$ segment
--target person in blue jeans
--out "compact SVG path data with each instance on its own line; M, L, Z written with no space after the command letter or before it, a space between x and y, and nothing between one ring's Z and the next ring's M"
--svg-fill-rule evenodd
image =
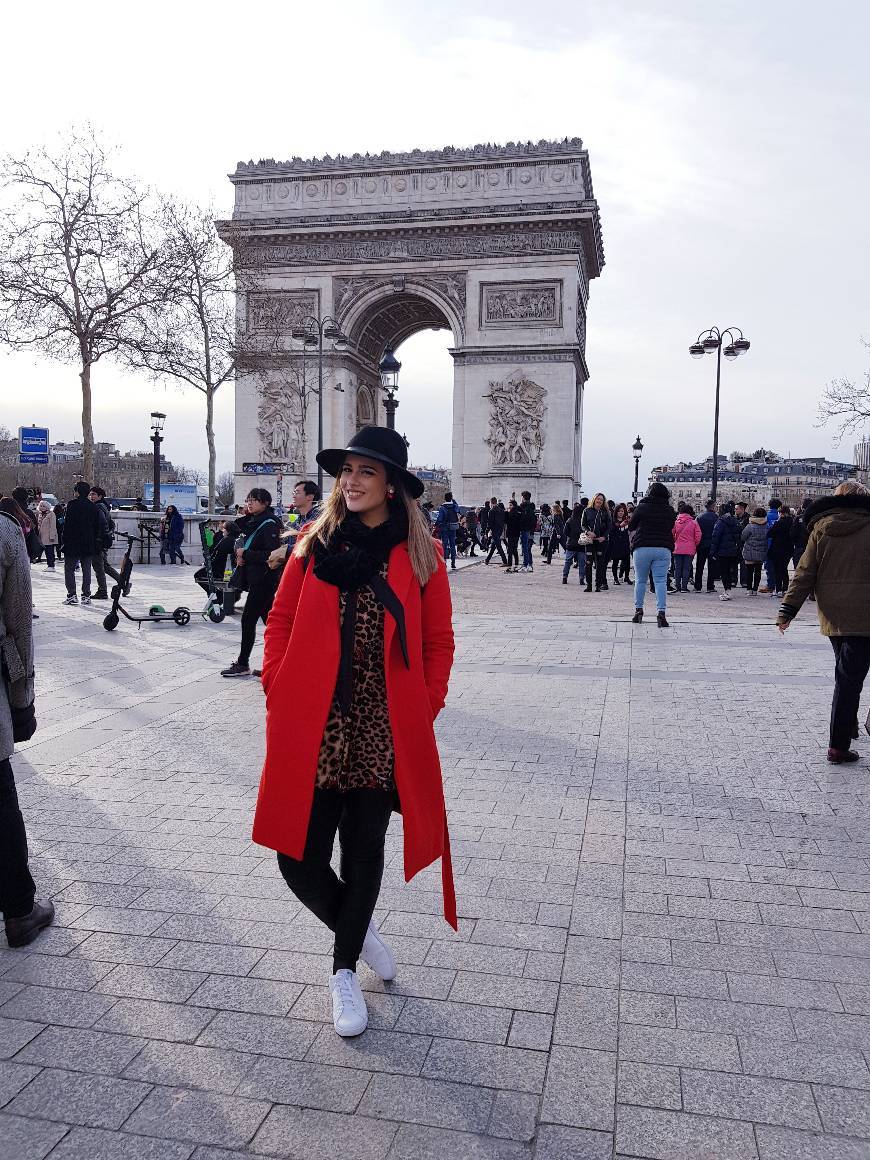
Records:
M572 565L576 560L578 567L578 578L581 585L585 582L586 562L586 547L580 543L579 538L582 532L583 509L579 503L574 505L573 515L566 521L563 531L563 536L565 547L565 557L562 578L562 583L567 584Z
M537 512L529 491L522 491L521 495L522 501L519 508L522 518L520 538L523 562L522 571L527 572L533 572L532 546L537 524Z
M435 522L435 527L441 539L445 560L449 557L451 569L456 570L456 534L460 525L460 511L451 491L447 491L443 502L439 509Z
M641 624L648 578L652 574L657 602L657 622L660 629L669 627L666 615L667 579L674 544L673 529L677 515L670 503L670 491L657 480L649 488L644 498L640 500L629 522L629 540L634 559L635 575L635 612L631 623Z

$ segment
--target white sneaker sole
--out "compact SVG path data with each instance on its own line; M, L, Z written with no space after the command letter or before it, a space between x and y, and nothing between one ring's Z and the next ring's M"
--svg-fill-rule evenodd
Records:
M395 979L397 972L397 965L395 957L391 949L382 939L373 924L370 923L360 956L369 968L384 981L391 981Z

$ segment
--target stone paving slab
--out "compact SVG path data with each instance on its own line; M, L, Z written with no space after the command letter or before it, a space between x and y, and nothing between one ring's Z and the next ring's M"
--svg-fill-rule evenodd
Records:
M671 601L671 631L629 624L633 592L622 587L597 595L562 585L557 561L528 575L469 565L452 578L458 649L448 705L438 724L455 858L461 930L455 935L443 922L437 869L403 883L400 817L392 822L377 920L396 948L400 976L386 985L361 967L371 1029L355 1042L334 1037L327 996L330 938L288 894L271 855L250 842L250 823L262 754L262 694L254 681L226 682L217 673L238 648L239 623L101 627L103 607L65 608L60 577L35 571L40 730L14 760L39 889L55 898L59 923L29 949L0 952L0 1160L237 1160L258 1156L376 1160L682 1160L868 1160L870 1156L870 779L868 738L857 766L833 770L823 759L833 656L807 611L782 640L771 626L776 602L737 594L728 605L700 593ZM131 605L203 605L186 569L137 568Z

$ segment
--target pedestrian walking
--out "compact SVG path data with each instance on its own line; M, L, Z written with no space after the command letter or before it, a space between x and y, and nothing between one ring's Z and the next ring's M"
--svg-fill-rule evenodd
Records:
M705 567L707 571L706 588L707 593L716 592L715 585L714 565L710 563L710 545L714 528L718 518L715 509L715 504L714 500L708 500L705 505L705 510L696 518L701 531L701 537L696 551L694 589L696 593L701 591Z
M510 499L508 505L505 521L505 528L507 543L507 562L506 573L517 573L519 569L519 548L524 518L516 499Z
M175 565L177 556L181 565L186 562L183 554L184 526L184 520L177 508L174 504L169 504L165 510L160 526L160 549L159 556L161 565L166 565L166 556L169 555L169 565Z
M722 601L731 601L731 590L738 584L738 564L740 545L740 530L728 502L719 507L719 517L714 527L710 545L710 560L714 561L715 566L722 581L724 590L718 598Z
M574 510L564 527L565 556L562 577L562 583L567 584L572 566L576 564L578 571L578 580L581 586L584 582L586 573L586 556L587 552L583 522L583 514L584 510L579 503L574 505Z
M746 573L748 593L752 595L758 595L762 566L767 554L767 523L765 509L756 507L748 523L741 533L742 556Z
M678 512L673 530L674 548L673 552L674 584L676 593L689 592L689 582L692 576L692 566L694 557L701 540L702 532L689 505L681 504L682 510Z
M554 552L564 545L564 532L566 521L564 517L563 510L559 503L554 503L552 511L552 516L553 526L548 546L546 563L551 564Z
M39 536L45 550L47 571L55 571L55 563L58 540L57 522L54 511L48 501L42 499L38 506L38 526Z
M861 693L870 667L870 492L851 479L838 486L833 495L816 501L805 511L809 540L778 612L777 627L784 634L809 595L815 591L821 633L829 638L835 655L835 680L830 725L827 759L833 764L858 761L860 754L850 748L850 741L859 737L858 712Z
M586 591L592 591L593 573L596 593L608 589L606 574L608 546L612 521L604 493L597 493L590 504L583 511L582 526L588 537L586 556Z
M460 511L451 491L447 491L436 516L435 527L441 539L445 560L449 557L451 570L456 570L456 539L460 524Z
M384 841L393 809L403 813L404 872L408 880L440 858L444 917L456 930L457 920L442 777L433 724L445 702L454 649L447 571L416 501L424 484L407 470L407 447L399 434L385 428L365 427L343 448L323 450L317 462L337 480L320 516L302 537L286 567L266 633L263 684L266 695L266 755L253 829L253 841L277 851L279 868L292 893L334 934L332 972L329 981L335 1031L344 1037L363 1033L369 1017L357 972L359 958L385 981L396 977L396 958L372 921L384 868ZM336 833L341 848L340 877L330 867Z
M670 627L666 617L667 589L667 576L673 545L673 529L676 519L676 513L670 503L670 491L661 483L656 481L650 485L646 494L638 503L629 521L629 537L635 568L635 612L631 622L641 623L648 579L651 573L654 581L657 608L657 623L660 628Z
M484 562L489 565L494 554L497 551L504 567L508 568L508 561L504 551L502 540L506 524L506 511L503 504L493 497L490 502L488 518L488 529L490 540L490 546L488 554Z
M614 507L608 551L608 555L612 565L612 575L615 586L630 582L630 569L631 553L628 534L629 516L627 505L621 502Z
M247 595L241 617L241 642L238 658L220 673L224 678L242 678L252 675L249 662L256 639L257 624L261 619L266 625L273 602L279 578L275 570L269 567L270 554L278 547L281 526L272 506L272 496L265 488L253 488L246 498L244 515L236 519L239 535L234 545L235 567L229 584L238 591L246 591Z
M56 560L63 560L64 536L64 528L66 512L66 505L62 500L54 507L53 511L57 532L58 541L56 547Z
M81 603L88 606L91 602L91 561L97 549L101 526L99 514L95 506L88 498L91 486L82 480L75 484L75 497L67 504L64 527L64 573L67 596L65 603L73 606L79 602L76 593L76 566L81 570Z
M28 849L26 829L20 808L10 760L15 744L30 740L36 729L34 690L34 657L32 633L32 602L30 564L22 526L8 511L0 508L0 638L3 660L0 670L0 908L3 912L6 938L10 947L28 946L55 918L52 902L37 902L35 885L28 866Z
M107 588L106 575L110 575L116 582L120 582L120 573L109 563L107 554L114 542L115 523L111 516L111 510L104 489L93 485L89 493L89 499L96 506L100 520L100 528L97 550L92 558L92 566L97 584L96 591L92 594L92 599L106 600L110 598ZM132 585L128 584L124 590L124 596L129 595Z

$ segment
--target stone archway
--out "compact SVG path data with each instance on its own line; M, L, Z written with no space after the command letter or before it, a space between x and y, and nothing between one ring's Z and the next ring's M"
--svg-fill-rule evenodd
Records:
M240 374L236 386L236 465L272 462L269 416L275 409L275 374L285 377L287 399L310 390L310 361L289 342L291 329L309 315L334 316L351 340L347 352L325 354L324 444L343 444L365 415L384 422L377 364L386 346L396 347L418 330L448 328L454 337L453 487L464 502L480 502L487 496L528 488L539 502L580 493L588 281L601 273L604 253L587 152L577 139L397 154L240 163L233 175L235 206L232 221L217 223L222 237L233 246L240 287L238 317L239 347L255 347L269 327L280 332L269 359L272 396L264 400L263 374ZM309 473L317 446L316 412L308 394L294 410Z

